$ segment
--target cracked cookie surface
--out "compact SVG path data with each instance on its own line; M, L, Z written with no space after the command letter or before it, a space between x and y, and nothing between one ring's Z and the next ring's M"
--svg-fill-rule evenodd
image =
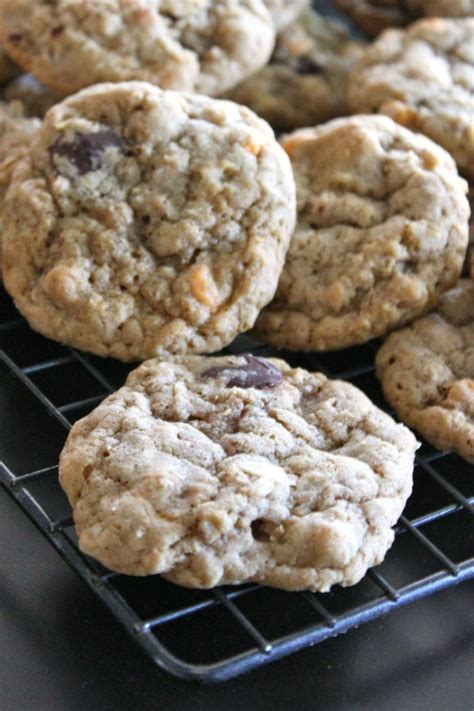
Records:
M388 30L365 50L352 71L349 82L348 97L349 106L354 113L377 112L387 114L399 123L417 132L423 133L441 145L453 155L461 172L472 180L474 173L474 19L451 20L435 18L416 22L405 30Z
M469 206L465 195L467 188L465 181L458 176L454 162L448 153L421 134L415 134L383 116L358 116L335 120L315 128L302 129L283 137L282 144L290 155L297 187L297 223L274 300L259 316L255 329L256 336L277 346L297 350L320 350L342 348L362 343L405 323L433 307L441 293L451 287L460 275L467 246Z
M313 11L307 11L296 22L285 29L278 35L276 45L269 64L237 86L228 98L248 106L278 129L289 130L302 126L308 126L323 122L347 112L346 91L349 72L361 52L364 45L351 39L342 25L322 17Z
M415 429L429 442L439 449L455 451L467 460L474 463L474 280L459 281L457 287L443 295L436 312L414 322L406 328L391 335L379 351L376 361L377 373L388 401L401 419Z
M0 0L0 35L9 53L26 71L30 71L48 86L66 94L99 82L140 80L150 82L163 88L198 92L213 95L223 92L265 64L273 47L275 30L269 12L260 0L181 0L177 3L169 0L57 0L53 4L47 0Z
M295 220L294 182L288 157L276 141L270 127L247 108L203 96L166 92L142 82L96 85L73 96L49 111L28 155L16 163L14 178L5 203L3 267L5 286L33 328L54 339L102 355L111 355L124 360L142 359L167 352L210 352L227 344L240 332L251 328L259 311L274 295Z
M352 585L383 558L393 539L393 528L411 491L413 462L417 443L411 432L374 406L363 393L348 383L328 380L324 375L291 368L283 361L245 355L216 358L180 357L168 361L150 360L129 375L125 386L104 401L96 410L73 426L60 459L60 481L72 504L81 549L115 571L138 575L160 573L177 584L201 588L255 581L290 590L306 589L327 591L333 584Z

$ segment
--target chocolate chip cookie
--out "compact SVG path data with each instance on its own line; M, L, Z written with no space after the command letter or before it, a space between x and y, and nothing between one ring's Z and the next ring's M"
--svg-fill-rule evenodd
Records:
M291 130L297 127L317 124L348 112L346 99L347 81L349 72L362 50L363 42L352 41L341 24L324 18L312 11L307 11L294 23L280 33L270 63L260 71L244 81L230 93L229 98L248 106L279 130Z
M415 134L383 116L357 116L333 121L315 128L302 129L282 138L282 142L291 159L297 186L298 219L275 299L261 314L256 325L256 336L279 347L306 350L337 349L359 344L406 323L434 306L440 293L451 287L459 277L467 248L469 206L466 198L467 184L458 176L454 162L447 152L421 134Z
M405 30L391 30L386 32L364 52L358 61L350 77L348 97L349 105L354 113L369 112L380 112L390 116L399 123L415 131L425 134L441 145L453 155L461 172L474 180L474 19L450 20L437 18L424 20L415 23Z
M148 81L163 88L198 92L215 95L228 89L265 64L273 48L275 29L270 15L262 0L181 0L177 3L170 0L56 0L52 3L47 0L0 0L0 37L9 53L26 71L30 71L43 83L64 94L70 94L86 86L100 82L138 80Z
M203 96L163 91L147 83L133 82L92 86L50 109L28 155L17 164L4 209L4 284L33 328L54 339L102 355L111 355L127 361L169 352L206 352L220 349L242 331L251 328L261 308L272 299L295 222L294 182L288 157L275 140L272 129L247 108Z
M73 427L60 458L60 480L73 508L80 548L111 569L131 575L163 574L167 579L184 586L203 588L254 581L290 590L305 589L327 591L333 584L352 585L359 581L368 568L381 562L393 539L393 528L411 491L413 462L417 443L411 432L374 406L365 395L349 383L328 380L323 375L289 367L282 360L268 360L247 354L220 358L182 357L167 361L150 360L129 375L126 385Z
M401 419L412 427L437 448L444 450L454 450L467 460L474 463L474 280L461 280L456 288L447 293L441 298L437 311L412 323L406 328L391 335L377 354L377 374L380 379L386 397Z

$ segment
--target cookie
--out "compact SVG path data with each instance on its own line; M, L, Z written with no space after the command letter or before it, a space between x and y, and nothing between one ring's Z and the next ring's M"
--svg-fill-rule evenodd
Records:
M415 131L425 134L441 145L453 155L460 169L467 177L474 178L474 19L450 20L436 18L424 20L415 23L405 30L391 30L386 32L367 49L356 64L349 82L348 101L353 113L370 112L380 112L390 116L399 123Z
M288 25L296 19L310 3L309 0L264 0L265 5L269 11L275 26L279 30Z
M352 585L359 581L368 568L381 562L393 539L393 528L411 491L413 462L417 443L411 432L374 406L365 395L349 383L328 380L324 375L291 368L282 360L267 360L247 354L220 358L184 357L168 361L150 360L132 373L124 386L73 427L60 458L60 481L73 507L80 548L114 571L135 575L162 574L168 579L183 586L202 588L253 581L291 590L305 589L327 591L333 584Z
M148 81L163 88L198 92L213 95L223 92L265 64L273 48L275 31L270 14L261 0L184 0L178 3L167 0L115 0L64 0L32 2L28 0L0 0L0 37L11 56L27 71L31 71L41 82L66 95L98 82L139 80Z
M469 461L474 463L474 280L460 280L457 287L443 295L437 311L412 323L406 328L391 335L379 351L376 361L377 375L381 381L385 396L401 419L415 429L430 443L441 450L453 450Z
M3 217L3 206L6 193L9 186L13 170L18 160L26 153L33 138L41 125L40 120L25 117L22 104L18 102L4 103L0 101L0 249Z
M358 116L334 120L320 127L303 129L283 137L282 142L291 159L297 187L298 219L274 301L260 314L255 330L257 337L278 347L300 350L338 349L363 343L411 320L433 307L439 295L455 283L461 271L467 244L469 207L465 195L467 184L458 176L454 162L444 150L422 135L413 133L383 116Z
M351 40L341 24L324 18L311 10L302 15L298 22L291 25L280 33L270 62L267 66L243 82L231 92L230 98L251 108L279 130L291 130L298 127L317 124L347 113L346 91L348 74L355 61L360 55L363 44Z
M46 86L40 82L32 74L22 74L7 83L2 89L1 94L4 101L19 101L22 103L24 110L26 116L43 118L47 110L64 99L64 95Z
M5 52L3 48L0 45L0 85L7 81L11 79L20 73L21 69L13 62L11 60Z
M409 21L409 17L406 12L406 8L401 0L334 0L334 3L337 8L347 14L352 21L364 32L370 36L374 37L384 30L390 27L404 26Z
M271 128L247 108L203 96L163 91L147 83L134 82L91 86L50 109L28 155L17 166L4 208L4 283L32 327L53 339L102 355L130 361L168 352L206 352L221 349L240 332L251 328L261 308L273 298L295 221L294 181L288 157L275 140Z
M402 0L406 5L408 11L417 16L452 17L467 17L474 16L474 0Z

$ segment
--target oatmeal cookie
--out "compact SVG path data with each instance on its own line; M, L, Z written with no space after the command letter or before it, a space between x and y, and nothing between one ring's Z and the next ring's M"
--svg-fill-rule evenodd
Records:
M428 441L441 450L454 450L467 460L474 463L474 280L460 280L457 287L443 295L436 312L414 322L404 329L390 335L378 353L376 363L378 376L381 381L385 396L401 419L415 429Z
M467 245L469 206L466 198L467 184L458 175L451 155L422 135L413 133L383 116L357 116L333 121L315 128L302 129L282 138L282 142L291 159L297 186L298 217L297 224L274 301L261 313L256 325L256 336L279 347L307 350L335 349L359 344L410 321L434 306L440 293L450 288L460 276Z
M64 94L69 94L94 83L136 80L148 81L163 88L198 92L211 95L221 93L264 65L271 54L275 37L275 30L270 14L261 0L183 0L177 3L169 0L65 0L0 0L0 37L9 54L27 71L31 71L41 82Z
M199 95L163 91L145 82L96 85L82 91L49 110L27 156L16 164L14 179L5 201L3 270L5 286L32 327L49 337L91 352L131 361L169 352L209 352L228 344L240 332L251 328L261 308L273 298L295 221L294 181L288 157L278 144L270 127L244 106Z
M297 127L315 125L348 112L346 99L348 74L362 50L364 43L351 40L347 32L340 23L324 18L312 11L308 11L296 22L280 33L270 62L267 66L240 84L230 93L229 98L248 106L279 130L291 130Z
M80 547L112 570L133 575L161 574L179 585L201 588L254 581L290 590L328 591L333 584L352 585L359 581L368 568L381 562L393 539L393 528L411 491L414 454L418 444L410 431L374 406L364 394L348 383L328 380L324 375L291 368L282 360L267 360L247 354L217 358L191 357L149 361L130 374L125 386L105 400L96 410L73 426L60 459L60 481L72 505Z
M390 116L399 123L417 132L423 133L441 145L453 155L461 172L469 178L474 179L474 19L451 20L437 18L424 20L415 23L405 30L388 30L364 52L356 64L350 77L348 95L349 106L354 113L371 112L380 112Z

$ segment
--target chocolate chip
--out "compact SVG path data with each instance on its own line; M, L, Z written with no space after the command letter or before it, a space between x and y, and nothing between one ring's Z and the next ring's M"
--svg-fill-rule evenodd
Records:
M53 161L56 156L65 158L75 166L80 174L82 175L100 167L101 163L102 155L107 148L117 148L123 152L124 147L121 137L110 129L102 129L96 132L82 133L77 133L70 141L64 137L58 138L50 148L50 154Z
M20 42L23 37L24 36L20 33L13 33L8 36L9 41L14 42Z
M298 58L296 68L297 73L301 75L311 75L321 73L322 69L317 63L307 56L302 55Z
M228 365L211 368L202 374L202 378L214 378L226 373L229 373L229 379L226 384L226 387L236 387L261 389L274 387L280 384L283 380L281 372L266 359L254 356L250 354L246 354L242 357L245 359L245 363L241 365Z
M52 36L59 36L64 30L64 25L59 25L54 27L53 27L50 32Z

